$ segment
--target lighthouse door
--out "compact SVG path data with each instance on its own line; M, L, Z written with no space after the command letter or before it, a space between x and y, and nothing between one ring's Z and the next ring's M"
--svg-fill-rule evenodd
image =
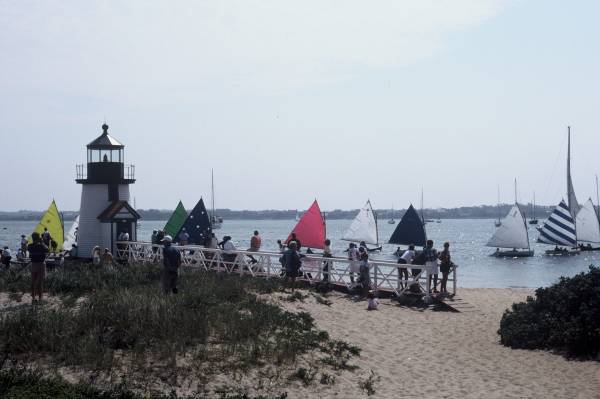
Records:
M133 230L132 227L133 223L129 220L119 220L117 224L117 240L122 235L120 234L125 232L129 235L129 240L134 240L134 238L132 234Z

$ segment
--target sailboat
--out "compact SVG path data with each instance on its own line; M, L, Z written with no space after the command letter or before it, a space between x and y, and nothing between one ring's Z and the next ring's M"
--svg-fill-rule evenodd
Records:
M368 200L363 208L360 209L357 215L347 230L342 234L342 240L356 242L363 242L367 244L379 245L378 234L377 217L371 205L370 200ZM370 250L381 250L381 245L377 248L369 249Z
M50 252L55 253L61 252L64 244L64 228L62 219L54 200L53 200L35 228L34 231L42 235L45 229L50 233L51 239L51 244L49 248ZM32 243L31 235L27 240Z
M532 217L529 221L529 224L533 225L537 225L538 224L538 220L535 216L535 191L533 194L532 215Z
M396 222L394 218L394 211L393 206L392 204L391 213L391 218L389 219L387 223L390 224L395 224Z
M540 234L538 238L538 242L552 245L555 245L555 249L544 252L548 255L570 255L577 254L578 250L570 250L566 248L559 248L559 246L564 246L572 248L576 247L577 243L577 237L575 220L579 207L573 187L570 166L570 126L568 129L567 175L567 204L563 199L555 208L550 216L543 225L538 229Z
M64 240L62 247L64 251L70 251L73 245L77 245L77 239L79 223L79 214L75 219L67 234L65 235Z
M422 218L417 212L413 205L411 204L401 219L388 242L389 244L406 245L413 245L425 247L427 241L425 229ZM402 255L396 251L397 255Z
M497 214L498 218L495 222L495 226L497 227L501 226L502 223L500 217L501 217L500 210L500 189L498 185L497 196Z
M306 211L292 230L285 242L289 242L291 238L291 234L295 233L297 238L300 240L302 247L309 248L323 249L326 236L326 224L316 198L310 208Z
M180 234L185 230L189 236L188 241L188 245L204 245L212 232L212 228L204 202L201 197L196 205L187 217L187 218L177 233L173 238L178 243L180 239Z
M211 168L211 215L210 220L212 227L212 229L220 229L223 221L224 220L220 217L216 216L215 209L214 188L214 178L213 171Z
M526 221L518 205L516 192L517 192L515 179L515 203L508 213L501 222L494 234L485 246L498 248L492 255L496 257L530 257L534 255L534 251L530 247L529 239ZM500 250L500 248L509 248L509 250Z
M181 200L180 200L176 208L168 220L163 230L164 230L165 234L170 236L175 239L178 233L185 222L188 216L187 212L184 207Z
M600 250L600 247L592 247L592 244L600 244L600 223L593 203L591 197L581 208L577 214L575 221L577 241L579 246L579 249L583 251Z

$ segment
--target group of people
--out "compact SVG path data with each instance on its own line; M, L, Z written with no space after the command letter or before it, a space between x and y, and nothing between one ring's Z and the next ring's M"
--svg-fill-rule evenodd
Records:
M433 240L428 240L423 250L419 254L415 250L415 246L413 245L399 255L398 263L405 266L398 266L398 274L401 287L407 287L409 278L408 268L411 264L411 273L413 277L417 277L424 269L427 275L427 287L429 293L447 293L447 283L450 271L453 265L451 258L449 242L444 242L444 249L439 253L433 246ZM437 289L438 277L440 271L442 276L439 292Z

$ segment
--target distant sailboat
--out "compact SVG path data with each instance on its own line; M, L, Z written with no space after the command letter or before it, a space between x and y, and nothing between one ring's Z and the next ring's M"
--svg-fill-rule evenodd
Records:
M213 171L211 168L211 214L210 219L213 231L215 229L220 229L222 224L223 220L222 218L217 216L215 212L215 206L214 185L214 178Z
M390 224L395 224L396 222L394 218L394 211L393 206L392 204L391 213L391 218L389 219L387 223Z
M368 200L363 208L360 209L357 215L347 230L342 234L342 240L356 242L364 242L367 244L379 245L378 234L377 217L373 209L369 200ZM381 246L375 249L381 249Z
M567 248L559 248L559 246L564 246L572 248L576 247L577 243L577 237L575 220L579 210L579 206L574 192L571 175L570 162L570 127L568 127L567 170L567 203L563 200L556 206L553 212L543 225L539 229L540 234L538 238L538 242L548 244L555 245L554 249L544 252L548 255L570 255L577 254L578 250L570 250Z
M497 194L497 215L498 219L495 222L495 226L497 227L501 226L502 223L500 217L501 219L500 208L500 188L498 185Z
M411 204L401 219L388 242L389 244L406 245L413 245L425 247L427 241L425 228L421 217L417 212L413 205Z
M64 240L64 228L62 219L54 200L53 200L35 228L34 231L41 235L45 228L50 233L51 239L50 252L57 253L62 251ZM32 242L31 235L27 241Z
M529 222L529 224L536 225L538 224L538 220L535 216L535 191L533 194L532 215L532 217Z
M593 203L591 197L578 212L575 221L577 241L581 250L600 250L597 246L593 248L591 244L600 244L600 223Z
M65 236L65 238L62 246L63 250L67 251L71 250L73 244L77 245L77 239L79 223L79 214L74 221L68 232Z
M300 240L302 247L309 248L323 249L326 236L326 224L316 199L311 206L300 219L294 228L293 228L285 242L289 242L292 233L295 233L298 239Z

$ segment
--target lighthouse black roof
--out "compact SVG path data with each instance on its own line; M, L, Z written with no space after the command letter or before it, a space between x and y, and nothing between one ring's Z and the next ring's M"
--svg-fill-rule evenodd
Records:
M108 129L109 127L105 122L102 126L103 132L100 136L93 141L88 144L87 147L89 149L115 149L124 148L124 145L112 136L108 134Z

